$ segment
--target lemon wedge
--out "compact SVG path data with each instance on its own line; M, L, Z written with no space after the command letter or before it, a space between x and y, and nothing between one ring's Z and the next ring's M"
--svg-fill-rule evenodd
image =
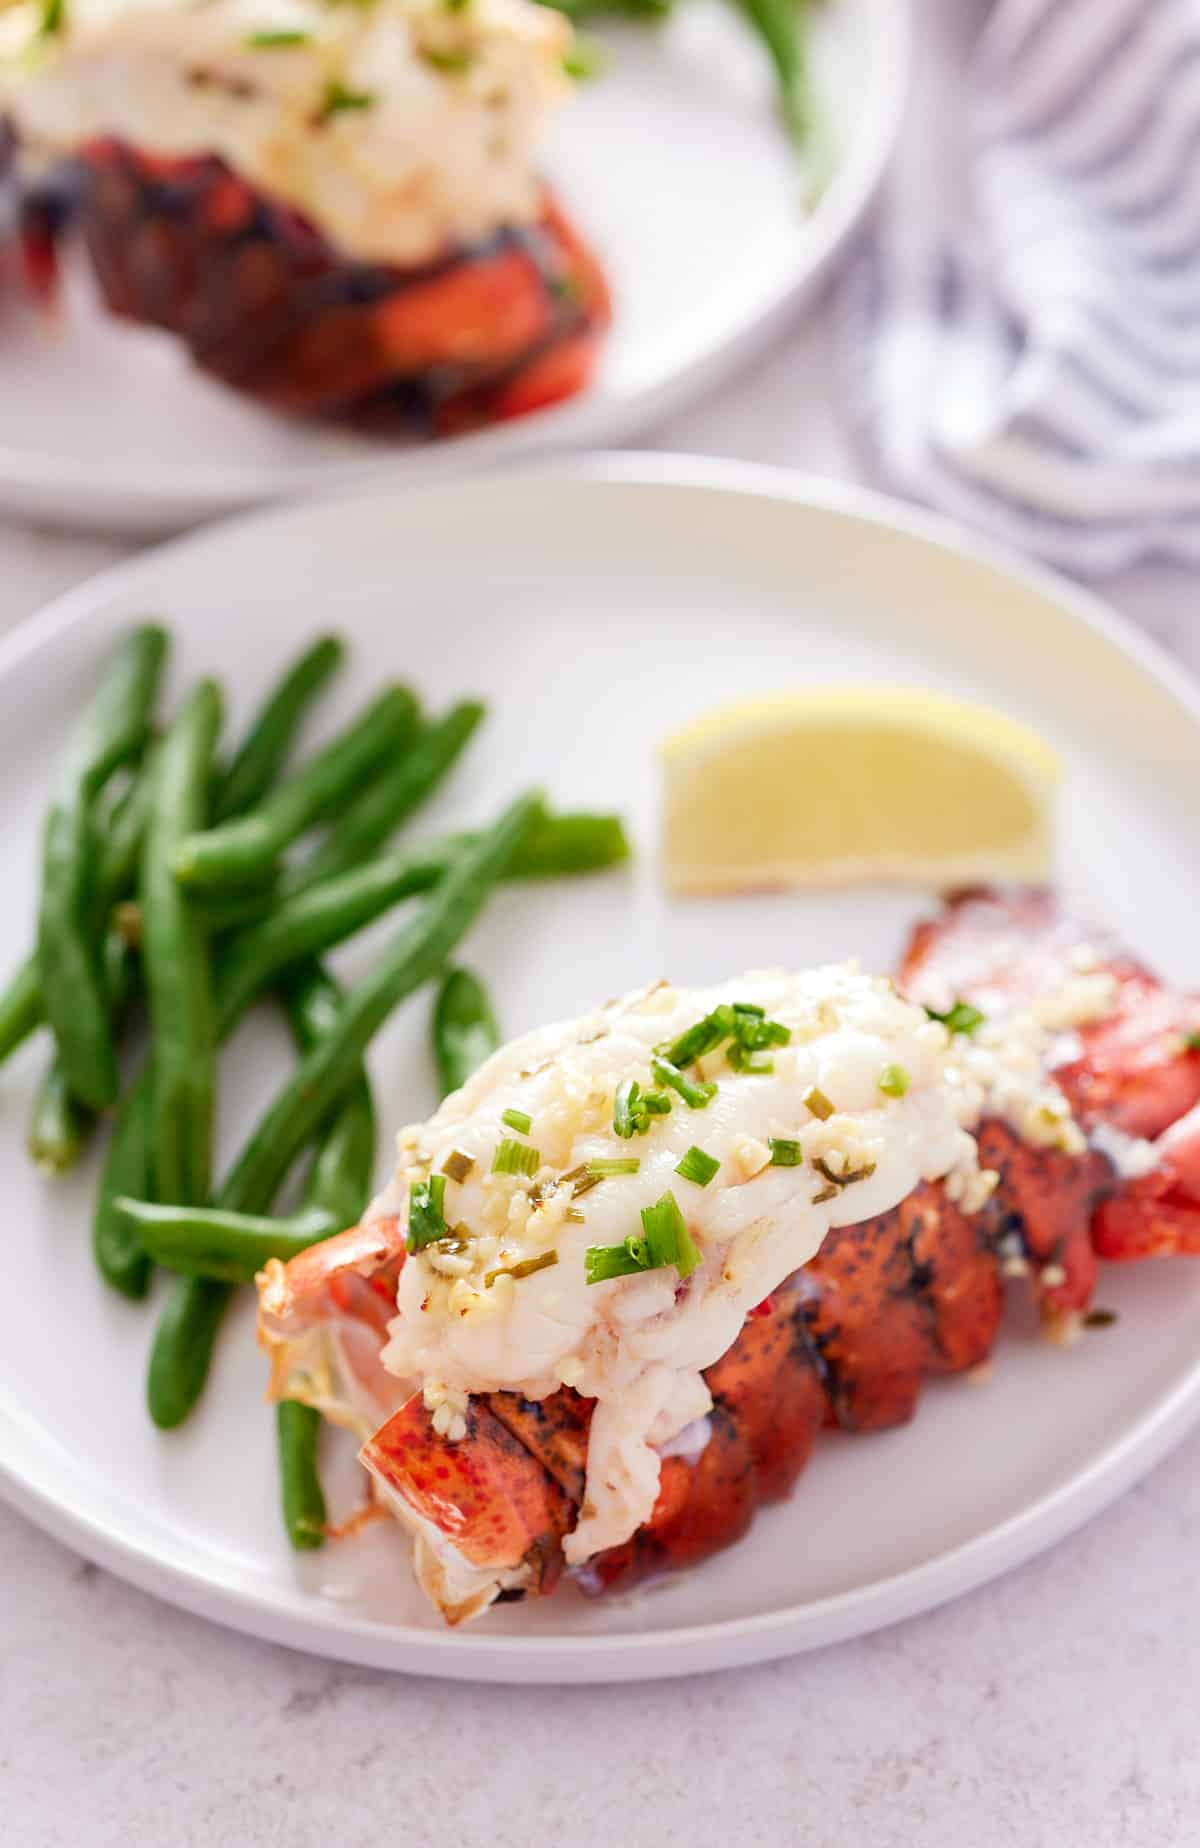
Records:
M664 784L663 832L667 884L676 894L711 894L872 881L947 886L980 880L1044 878L1051 849L1053 800L1062 769L1054 752L1029 728L985 707L916 688L855 685L814 689L724 705L686 724L660 747Z

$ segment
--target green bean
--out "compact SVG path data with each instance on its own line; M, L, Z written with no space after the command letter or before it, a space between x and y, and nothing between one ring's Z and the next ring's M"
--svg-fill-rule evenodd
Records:
M43 1173L58 1175L66 1173L75 1165L95 1122L94 1113L74 1098L69 1089L61 1062L56 1055L48 1067L35 1093L26 1136L27 1151L35 1164Z
M285 1525L292 1547L298 1550L310 1550L322 1546L325 1537L326 1505L317 1467L317 1446L322 1417L314 1408L293 1400L283 1400L276 1407L277 1446L280 1462L281 1499Z
M99 929L111 908L133 885L151 789L147 768L143 767L115 805L103 825L99 844L94 917ZM0 1063L4 1060L45 1021L36 950L22 963L0 995Z
M94 1259L103 1278L129 1299L141 1300L148 1289L152 1267L135 1227L116 1207L116 1200L123 1196L145 1197L153 1191L152 1136L152 1088L150 1068L146 1065L123 1097L117 1112L94 1207L92 1240Z
M0 1060L5 1059L44 1022L45 1017L36 951L22 963L0 995Z
M118 1075L100 966L96 897L99 854L93 801L111 774L143 750L165 655L166 639L163 630L148 626L135 631L121 644L70 746L66 767L43 826L41 894L38 921L37 970L43 1006L54 1033L71 1092L94 1110L104 1109L117 1097Z
M760 40L774 68L784 122L794 142L802 146L808 138L812 125L811 99L806 54L807 15L811 0L734 0L735 5Z
M284 875L280 888L286 897L349 870L371 857L430 795L454 765L485 715L485 706L471 700L455 705L443 716L422 726L410 747L397 762L389 766L357 797L323 844L305 861Z
M374 1113L364 1075L359 1077L324 1132L305 1183L303 1210L288 1218L275 1218L218 1207L182 1207L126 1197L114 1200L115 1211L132 1223L149 1257L173 1271L231 1282L249 1281L271 1256L286 1260L357 1219L363 1208L371 1185L375 1148ZM309 1051L336 1022L343 1000L336 984L316 965L309 965L288 991L286 1004L300 1048Z
M31 1159L45 1173L60 1175L69 1171L76 1163L96 1123L96 1114L72 1095L60 1056L56 1049L36 1091L30 1114L26 1143ZM110 932L104 947L105 981L115 1033L119 1030L136 984L136 959L116 932Z
M281 904L260 923L230 937L218 960L216 975L219 1012L222 1025L241 1016L247 1005L286 969L333 946L365 926L402 899L428 890L446 871L454 856L443 852L433 856L389 856L327 881Z
M174 878L172 866L179 841L202 824L207 804L213 754L220 725L221 701L216 684L202 681L184 705L163 742L155 776L155 793L142 854L140 894L143 958L152 1033L152 1139L156 1196L184 1204L201 1203L209 1195L214 1102L216 1033L205 928Z
M400 1002L433 976L484 905L488 893L537 813L537 796L527 796L511 804L494 826L460 857L412 923L400 933L372 973L351 990L332 1029L319 1039L259 1122L219 1192L215 1204L226 1212L265 1213L294 1161L355 1081L367 1044ZM154 1422L164 1429L178 1424L187 1416L203 1388L219 1323L233 1286L206 1278L178 1277L153 1343L148 1379L148 1405Z
M293 662L258 712L246 736L218 782L213 804L213 821L218 824L251 809L265 797L281 769L309 707L344 662L344 644L334 635L320 638Z
M343 1224L328 1210L311 1207L287 1218L231 1212L215 1207L175 1207L124 1196L113 1201L116 1211L131 1222L149 1259L179 1274L203 1277L231 1283L250 1282L270 1257L286 1261L311 1245L343 1229Z
M410 925L396 937L373 971L350 991L336 1025L315 1046L258 1123L222 1192L222 1204L234 1204L241 1210L259 1210L269 1201L296 1156L352 1081L369 1042L399 1003L435 975L475 917L536 813L536 797L527 796L515 801L475 844L466 849Z
M577 25L597 18L614 17L656 23L668 17L672 10L672 0L540 0L540 3L562 13Z
M212 1351L232 1285L197 1276L176 1276L155 1331L147 1378L147 1403L154 1423L161 1429L174 1428L185 1420L202 1392L211 1361Z
M375 1116L366 1073L360 1073L325 1131L307 1176L304 1196L311 1209L325 1207L341 1227L359 1220L370 1194L375 1158ZM318 1447L321 1418L314 1408L286 1399L277 1407L277 1444L284 1523L293 1546L304 1549L322 1543L326 1508L318 1468ZM319 1037L334 1027L343 999L341 991L319 964L311 963L295 974L288 986L286 999L291 1026L302 1051L310 1050Z
M305 1182L304 1198L309 1207L326 1209L343 1228L360 1218L370 1194L374 1174L377 1132L374 1105L365 1072L360 1072L324 1129ZM341 989L318 963L309 963L293 974L285 989L285 1001L292 1029L302 1054L311 1051L321 1037L335 1026L344 999Z
M264 893L198 896L211 929L233 936L238 927L247 935L270 915L273 904L282 907L343 880L351 882L368 866L381 869L370 877L386 878L381 868L390 863L406 897L429 890L442 876L455 855L478 836L466 832L438 838L401 854L384 855L360 868L355 864L316 881L286 875L280 885ZM506 878L545 878L574 875L611 868L628 860L631 851L620 816L585 813L556 814L544 811L537 819L506 870ZM295 872L307 872L307 864ZM344 890L355 891L352 882Z
M91 926L96 843L90 803L81 784L72 792L65 788L46 816L42 852L42 892L39 910L37 964L40 993L72 1091L95 1110L103 1110L116 1098L118 1074L99 962L99 947Z
M357 720L294 775L271 792L255 810L204 832L196 831L180 842L174 856L174 870L184 885L209 888L238 887L260 879L269 872L284 849L323 816L337 809L388 756L404 746L416 723L416 700L406 688L394 686L387 688Z
M142 765L98 829L100 834L96 901L98 922L103 925L113 904L128 894L135 887L142 844L153 797L153 764L156 752L152 747Z
M530 878L558 877L606 869L629 861L631 851L621 818L613 814L569 813L559 814L547 813L540 817L518 849L507 871L507 877Z
M68 751L72 779L81 782L90 797L98 793L115 770L138 759L144 749L150 733L152 716L168 648L167 632L159 625L145 624L130 632L119 645Z
M459 968L448 971L439 989L432 1018L432 1039L442 1094L446 1095L460 1088L471 1074L500 1045L500 1034L485 989L477 977L465 969Z
M153 1084L153 1072L147 1064L119 1105L110 1147L97 1194L93 1225L93 1248L100 1273L125 1295L144 1295L151 1266L139 1248L134 1225L114 1208L117 1194L144 1200L156 1191L151 1146L153 1127L150 1106ZM233 973L226 975L219 962L215 984L215 1007L218 1041L227 1037L237 1025L246 1005L273 984L284 970L278 955L286 950L289 961L295 948L284 936L271 931L261 938L254 956L230 966ZM374 1150L374 1118L364 1080L364 1096L360 1096L356 1118L345 1104L351 1128L342 1132L370 1150L366 1162L368 1185ZM339 990L325 977L327 1025L336 1017ZM247 982L244 971L251 961L257 973L256 985ZM342 1223L351 1223L358 1209L351 1205Z

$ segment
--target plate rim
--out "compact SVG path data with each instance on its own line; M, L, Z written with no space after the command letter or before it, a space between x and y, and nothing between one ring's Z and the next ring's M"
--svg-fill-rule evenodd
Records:
M613 399L589 393L517 420L395 454L387 452L308 462L263 481L261 469L208 462L167 483L155 469L126 468L118 459L98 478L93 464L64 462L50 453L15 448L0 441L0 509L18 517L37 518L65 530L161 537L201 522L281 501L341 492L399 470L415 491L442 480L534 456L625 442L716 389L767 347L794 309L816 290L874 200L895 150L912 81L916 0L886 0L883 6L864 5L863 16L876 38L868 109L812 222L813 246L801 266L781 276L757 313L715 347L701 353L651 385Z
M181 1562L186 1541L167 1554L129 1532L122 1516L103 1518L65 1503L38 1480L40 1469L0 1453L0 1496L42 1527L130 1582L188 1611L269 1641L397 1672L510 1683L590 1683L652 1679L769 1660L845 1639L930 1610L1028 1560L1081 1525L1145 1475L1200 1419L1200 1354L1189 1371L1085 1464L998 1524L903 1571L858 1587L770 1612L635 1633L538 1636L439 1633L355 1616L312 1598L297 1609L289 1599L265 1596L261 1587L219 1579ZM814 477L776 465L661 453L610 453L507 469L468 484L475 492L507 489L540 502L560 485L592 482L725 493L862 519L1005 575L1059 606L1072 621L1108 642L1171 696L1200 730L1200 683L1158 644L1092 592L951 521L857 484ZM253 511L176 539L85 579L0 638L0 678L128 594L147 562L178 561L234 532L261 532L268 541L312 511L298 503ZM327 503L393 501L385 483L377 479ZM443 480L421 489L421 498L458 496L465 484Z

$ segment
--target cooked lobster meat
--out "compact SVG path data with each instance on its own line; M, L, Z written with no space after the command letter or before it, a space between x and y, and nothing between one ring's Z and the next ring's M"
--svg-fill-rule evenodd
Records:
M7 110L18 196L18 241L28 285L41 300L54 296L59 246L69 239L83 247L109 312L177 336L200 369L284 412L384 429L417 423L440 433L519 415L580 391L591 376L611 309L599 266L537 173L533 161L545 114L568 86L562 70L571 32L564 19L524 0L478 0L458 10L420 0L379 0L370 8L330 8L317 0L288 0L296 22L264 32L238 0L178 13L144 0L77 0L31 64L0 69L0 117Z
M790 1492L824 1424L864 1433L911 1418L925 1377L971 1369L988 1358L1001 1321L1005 1277L1026 1278L1052 1333L1073 1336L1091 1299L1097 1260L1200 1249L1200 999L1178 994L1043 890L962 893L912 936L885 1022L882 986L830 970L775 988L760 1022L777 1027L771 1072L753 1070L764 1053L675 1031L697 1000L665 989L661 1026L622 1015L590 1030L615 1038L606 1058L591 1056L579 1100L597 1136L615 1108L611 1077L657 1047L693 1086L717 1085L703 1106L673 1093L672 1108L622 1145L638 1152L639 1175L591 1181L576 1213L598 1219L578 1236L606 1247L630 1216L619 1189L631 1183L651 1197L693 1138L722 1168L705 1186L676 1184L692 1246L686 1262L563 1293L541 1313L519 1294L545 1282L539 1270L507 1283L477 1345L441 1324L466 1302L462 1276L434 1283L437 1241L412 1252L407 1209L421 1163L451 1142L458 1154L483 1153L522 1071L524 1112L541 1143L538 1169L513 1190L555 1197L554 1164L579 1152L553 1108L556 1082L581 1053L578 1022L501 1053L408 1142L409 1160L364 1228L263 1275L262 1337L274 1355L273 1390L303 1394L316 1342L335 1401L348 1395L341 1352L364 1354L372 1385L354 1421L377 1490L414 1538L419 1578L451 1622L477 1614L496 1598L547 1593L565 1568L593 1591L697 1562L742 1535L760 1504ZM783 1225L812 1251L795 1264L776 1246L767 1299L750 1304L724 1281ZM701 1364L703 1394L665 1390L646 1381L664 1361L702 1358L691 1337L706 1321L725 1349ZM580 1295L657 1288L654 1301L590 1310L581 1334ZM555 1366L540 1321L567 1323L572 1354ZM756 1141L791 1165L756 1168L745 1146ZM955 1141L967 1121L975 1132L973 1159ZM762 991L740 982L727 990L753 1004ZM732 1245L721 1240L731 1213L739 1228Z

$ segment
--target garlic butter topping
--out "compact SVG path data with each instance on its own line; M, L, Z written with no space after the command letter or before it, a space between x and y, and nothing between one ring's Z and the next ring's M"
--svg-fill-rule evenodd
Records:
M71 154L95 138L116 137L153 156L220 156L248 183L308 216L347 257L412 266L539 215L541 194L534 163L552 109L570 87L562 64L573 35L563 16L530 0L371 0L370 4L309 0L63 0L59 29L44 32L45 5L0 6L0 114L14 119L25 157L35 162Z
M428 1123L402 1132L397 1176L372 1209L415 1225L418 1245L403 1269L384 1364L423 1393L440 1433L461 1436L470 1393L512 1389L537 1399L566 1383L597 1402L589 1439L587 1488L581 1518L565 1549L574 1564L627 1537L653 1510L661 1450L711 1408L703 1374L734 1342L748 1311L815 1254L830 1228L867 1219L896 1205L922 1180L947 1176L961 1193L987 1192L968 1127L980 1114L984 1088L962 1062L958 1041L883 981L845 965L797 975L766 971L703 991L658 984L586 1018L533 1033L498 1052ZM769 1043L749 1053L728 1036L678 1071L661 1057L700 1021L736 1015Z

